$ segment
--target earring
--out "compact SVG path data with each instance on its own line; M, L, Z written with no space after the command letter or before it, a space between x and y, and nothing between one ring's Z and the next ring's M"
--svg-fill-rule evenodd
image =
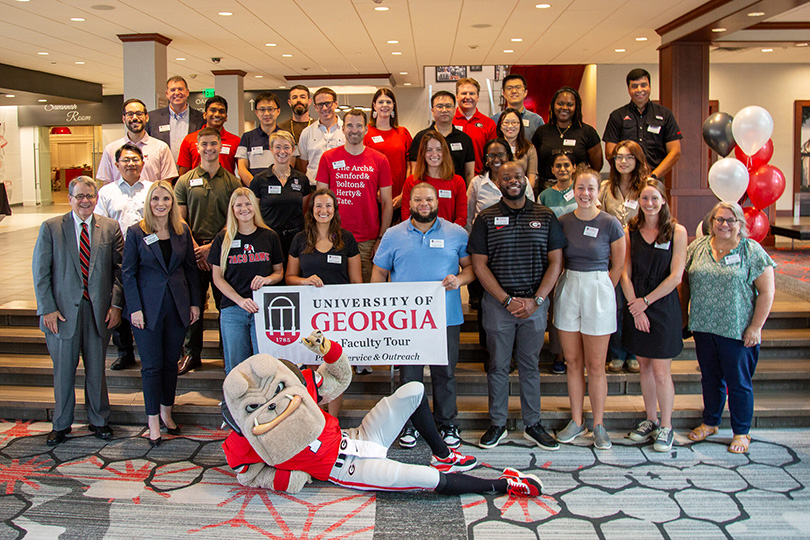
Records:
M377 112L375 111L372 112L372 117L375 118L377 117Z
M394 118L395 117L395 113L393 110L390 115L391 118Z

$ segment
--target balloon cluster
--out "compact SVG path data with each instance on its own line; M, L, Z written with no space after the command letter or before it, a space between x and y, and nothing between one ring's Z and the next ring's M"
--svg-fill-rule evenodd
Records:
M710 148L722 156L709 169L709 187L721 201L738 202L747 194L752 206L743 207L750 237L758 242L765 238L769 230L768 218L762 210L776 202L785 190L785 177L778 168L768 164L774 150L771 138L774 126L772 117L763 107L749 106L740 110L735 117L720 112L710 115L703 124L703 138ZM728 157L734 151L735 157Z

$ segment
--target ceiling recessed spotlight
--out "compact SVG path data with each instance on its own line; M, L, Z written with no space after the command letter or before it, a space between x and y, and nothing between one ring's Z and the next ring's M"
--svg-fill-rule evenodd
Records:
M259 79L263 78L263 75L256 75L253 77Z
M796 43L795 46L798 47L806 47L809 45L810 45L808 42L804 42L800 43Z
M410 82L406 82L405 84L404 82L404 86L411 86L411 83Z
M514 42L521 42L524 40L521 38L511 38L511 41Z
M280 85L279 88L282 89L286 88L286 86L284 85Z
M504 53L514 53L514 50L508 49L503 50Z
M390 44L397 44L400 42L397 40L388 40L387 43Z
M70 21L75 22L84 22L85 20L85 18L78 17L77 17L70 18Z
M747 13L747 16L752 17L760 17L765 15L765 12L755 11L756 12L751 12Z
M19 2L27 2L31 0L29 0L16 0Z
M47 99L38 99L38 102L42 103L46 103L47 101Z
M635 41L642 42L646 41L649 39L646 37L637 37L636 36Z
M289 58L293 56L292 54L282 54L282 57Z
M400 55L404 54L400 51L395 51L390 54L394 55Z
M773 52L773 49L771 48L765 48L761 49L761 52L765 53L769 53Z
M83 61L75 61L74 63L77 65L85 65L85 62Z
M712 30L711 31L715 33L721 33L727 31L727 29L722 27L718 27L716 28L712 28Z
M188 60L184 57L176 57L176 60L179 61L183 61Z
M539 9L546 9L551 7L551 5L546 3L539 3L541 4L536 4L535 7Z
M403 72L399 72L400 75L408 75L408 72L404 71Z
M41 51L43 52L38 52L37 54L42 56L46 56L50 54L47 52Z
M626 49L622 48L618 48L613 51L617 53L622 53L626 52Z
M270 47L274 47L278 45L275 43L266 43L265 46Z
M382 12L387 11L390 9L387 7L383 6L379 6L374 8L375 11L379 11Z
M231 12L226 11L225 11L218 12L218 15L223 16L231 16L234 14Z
M5 94L5 97L8 98L13 98L17 96L13 94L12 94Z

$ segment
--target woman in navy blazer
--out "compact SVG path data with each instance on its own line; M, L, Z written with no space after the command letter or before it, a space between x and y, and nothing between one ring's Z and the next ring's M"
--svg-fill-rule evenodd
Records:
M152 184L147 193L143 220L129 228L126 238L122 268L122 276L125 298L125 317L130 320L140 355L143 392L148 423L150 444L154 447L162 443L160 432L162 422L170 434L177 435L180 431L172 417L177 379L177 359L180 354L187 327L199 318L201 301L198 285L198 276L192 237L188 226L181 221L173 190L169 182L162 180Z

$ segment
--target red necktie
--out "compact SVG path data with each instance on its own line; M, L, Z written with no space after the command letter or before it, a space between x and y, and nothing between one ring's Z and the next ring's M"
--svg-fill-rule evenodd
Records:
M89 235L87 223L82 223L82 228L80 236L80 256L83 285L83 297L89 300L88 285L90 250Z

